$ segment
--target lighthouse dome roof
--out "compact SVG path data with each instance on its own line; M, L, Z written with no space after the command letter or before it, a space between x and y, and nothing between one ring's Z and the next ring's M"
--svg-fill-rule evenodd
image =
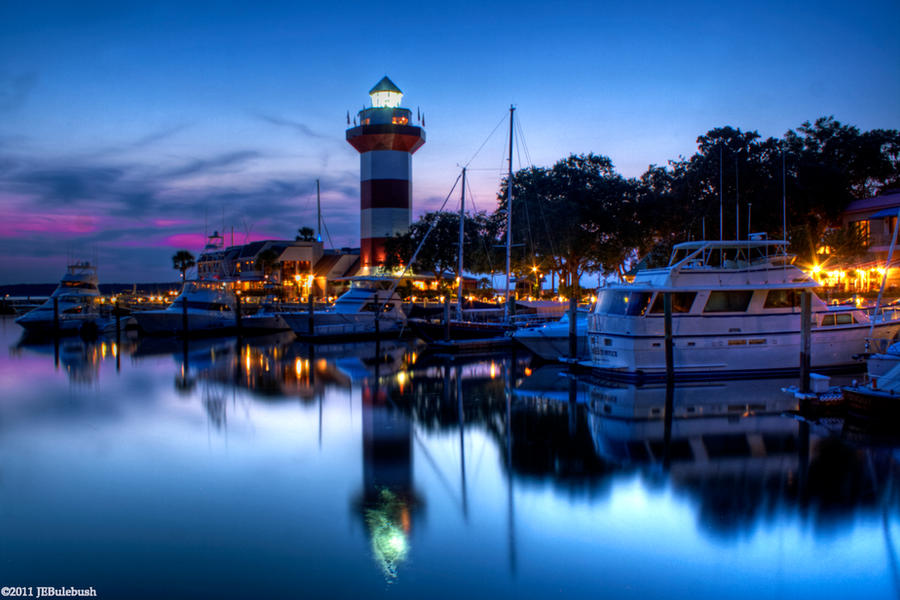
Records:
M392 82L388 76L384 76L369 92L369 94L380 92L387 92L402 93L400 89Z

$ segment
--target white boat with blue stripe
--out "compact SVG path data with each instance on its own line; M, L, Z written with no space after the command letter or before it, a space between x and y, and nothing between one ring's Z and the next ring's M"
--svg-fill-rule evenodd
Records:
M784 241L754 239L747 241L696 241L675 245L668 267L638 271L631 283L612 285L599 291L597 303L587 322L591 368L602 377L626 380L665 378L664 294L671 293L674 371L676 379L693 380L789 375L799 372L801 344L801 296L804 291L811 291L811 368L822 373L861 366L853 357L866 351L868 338L892 340L900 330L895 311L876 314L852 307L830 307L813 292L819 284L797 266Z

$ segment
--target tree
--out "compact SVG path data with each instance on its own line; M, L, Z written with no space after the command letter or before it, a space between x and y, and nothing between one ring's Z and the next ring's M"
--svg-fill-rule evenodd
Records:
M186 271L196 265L195 257L187 250L179 250L173 255L172 260L174 269L180 271L182 281L185 280Z
M295 240L300 241L315 241L315 232L312 228L305 226L298 229L298 234L295 238Z
M412 268L416 272L433 272L439 287L447 287L444 282L446 273L452 273L456 279L463 277L458 268L459 218L458 213L432 212L426 214L410 226L409 231L404 234L399 234L385 240L385 267L389 269L401 268L409 262L418 247L425 240ZM491 235L491 223L483 213L468 214L465 219L463 240L464 252L464 270L483 273L492 260L488 256L491 240L485 241L485 237Z
M651 250L654 257L667 256L664 250L676 242L703 238L744 239L751 232L766 232L773 238L788 237L792 251L808 262L812 261L825 233L833 226L851 201L870 196L890 186L900 175L900 134L895 129L860 132L857 128L843 125L832 117L823 117L786 133L783 139L762 139L756 131L745 132L731 127L716 128L697 138L698 152L688 159L671 160L666 168L651 165L641 179L640 196L640 220L650 233L651 248L641 248L642 253ZM783 185L787 200L787 232L782 221ZM720 197L722 201L723 227L719 230Z
M525 253L517 252L514 270L521 276L532 276L534 268L543 272L554 270L564 274L570 286L577 290L580 276L587 271L599 270L605 273L622 272L635 247L639 243L640 229L637 219L638 183L618 175L609 157L590 154L570 156L557 162L552 168L533 167L513 173L513 243L524 243ZM498 221L505 221L507 181L503 181L498 198L498 208L493 217Z
M267 248L257 255L254 266L256 270L263 271L265 278L266 276L267 279L281 253L272 248Z

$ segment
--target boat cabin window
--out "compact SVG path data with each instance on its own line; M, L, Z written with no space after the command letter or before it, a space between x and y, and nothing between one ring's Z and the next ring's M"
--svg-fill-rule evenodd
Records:
M696 292L676 292L672 294L672 313L689 313L697 294ZM664 294L659 291L654 301L650 312L662 314L664 311Z
M712 291L704 309L704 313L729 312L746 312L753 292L749 290L745 291Z
M821 326L846 325L851 324L855 321L851 313L843 312L842 313L828 314L822 317Z
M764 305L765 309L778 308L796 308L800 306L800 294L797 290L789 289L777 289L768 291Z
M614 315L641 316L645 314L652 295L650 292L634 292L612 291L605 291L600 294L597 303L597 312Z

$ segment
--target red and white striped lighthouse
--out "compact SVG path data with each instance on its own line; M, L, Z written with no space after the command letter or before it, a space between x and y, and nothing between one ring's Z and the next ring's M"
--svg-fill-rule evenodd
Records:
M409 124L412 119L411 111L400 106L402 93L386 75L370 91L372 106L358 112L358 125L346 130L346 140L360 153L361 205L361 265L364 272L372 272L385 261L384 239L407 232L411 221L411 158L413 153L425 143L425 132L421 127Z

